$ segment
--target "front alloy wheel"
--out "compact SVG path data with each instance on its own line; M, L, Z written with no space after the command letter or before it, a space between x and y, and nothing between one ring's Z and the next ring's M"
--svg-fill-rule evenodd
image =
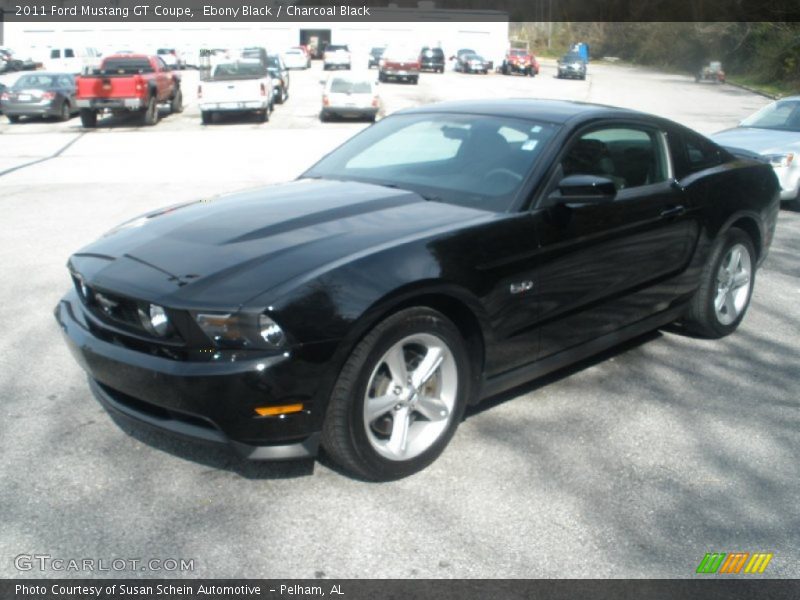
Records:
M334 387L323 428L322 443L327 454L342 468L362 478L373 480L392 480L407 476L428 466L445 448L462 418L470 385L470 363L461 333L452 322L440 313L429 308L417 307L400 311L377 325L358 343L345 364Z
M458 374L453 354L444 341L433 335L422 333L406 337L394 344L377 363L369 380L363 404L364 424L368 439L374 450L389 460L400 461L415 458L430 448L444 433L452 416L458 389Z

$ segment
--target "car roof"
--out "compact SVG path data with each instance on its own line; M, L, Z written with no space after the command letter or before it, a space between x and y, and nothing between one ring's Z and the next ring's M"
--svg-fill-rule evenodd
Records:
M558 124L562 124L577 117L582 117L586 119L602 117L642 117L655 118L651 115L628 109L596 104L562 100L543 100L524 98L453 101L406 109L398 112L405 114L431 112L440 112L470 114L480 114L490 116L507 116L525 119L530 119Z

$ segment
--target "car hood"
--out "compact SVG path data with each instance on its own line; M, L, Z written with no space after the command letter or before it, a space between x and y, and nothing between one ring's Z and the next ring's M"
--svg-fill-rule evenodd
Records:
M69 267L91 285L109 291L178 308L214 307L233 309L279 285L309 276L310 272L396 244L492 217L489 212L425 200L414 192L363 183L308 179L205 201L194 202L150 213L124 224L71 257Z
M738 127L719 132L710 136L713 141L723 146L740 148L761 154L772 154L792 151L796 152L800 151L800 133L747 127Z

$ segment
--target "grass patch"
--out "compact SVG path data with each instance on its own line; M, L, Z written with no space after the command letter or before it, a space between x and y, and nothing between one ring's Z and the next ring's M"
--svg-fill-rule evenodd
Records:
M773 97L780 97L800 94L800 90L796 84L794 85L787 82L779 82L763 83L753 76L743 75L728 75L727 80L732 83L739 84L758 91Z

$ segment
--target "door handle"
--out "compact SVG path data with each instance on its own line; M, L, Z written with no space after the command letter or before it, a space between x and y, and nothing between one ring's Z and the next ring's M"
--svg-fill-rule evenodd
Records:
M660 217L664 219L677 217L682 216L686 213L686 208L681 205L677 206L672 206L665 209L660 213Z

